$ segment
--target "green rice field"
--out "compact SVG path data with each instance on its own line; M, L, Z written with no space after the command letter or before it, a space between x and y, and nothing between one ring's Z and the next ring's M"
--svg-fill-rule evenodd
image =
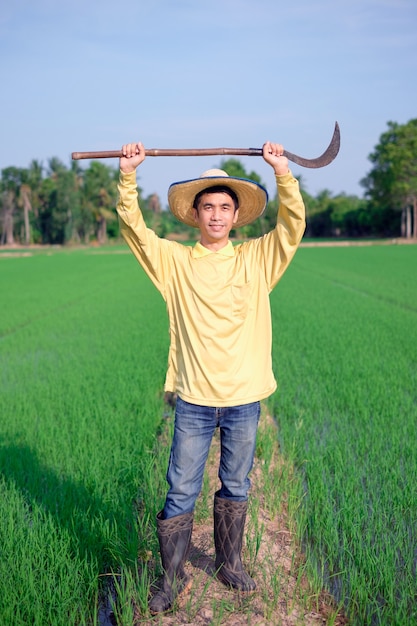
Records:
M163 300L124 245L119 247L76 250L53 249L25 254L0 252L0 391L0 623L5 626L99 624L102 594L109 579L116 581L118 624L133 624L129 590L134 589L145 614L149 583L145 569L138 573L138 553L142 561L159 552L153 521L164 500L167 447L156 444L164 419L163 385L168 351L168 327ZM283 491L293 524L306 556L305 568L315 588L328 588L354 625L408 625L417 623L417 245L372 245L366 246L301 248L271 298L274 330L274 366L280 388L267 403L277 422L281 452L287 465L296 469L287 485L271 485L281 499Z

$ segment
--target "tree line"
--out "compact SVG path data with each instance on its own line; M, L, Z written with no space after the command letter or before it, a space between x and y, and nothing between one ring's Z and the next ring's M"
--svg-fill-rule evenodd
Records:
M8 167L1 171L0 188L0 245L63 244L75 243L88 244L94 241L103 244L119 236L116 210L118 169L98 161L91 161L84 170L77 161L68 167L56 157L50 159L46 167L36 160L32 161L28 168ZM364 189L364 198L343 193L333 194L325 189L315 196L307 193L300 175L300 186L307 210L307 237L396 237L417 238L417 118L402 125L389 121L387 131L381 134L379 142L369 157L372 167L361 183ZM169 211L163 209L159 197L155 194L144 198L139 186L140 203L147 225L163 237L193 238L194 230L178 222ZM266 210L260 219L234 233L238 237L262 236L276 224L276 197L269 202ZM218 165L230 175L252 179L263 184L257 172L247 172L239 159L226 159Z

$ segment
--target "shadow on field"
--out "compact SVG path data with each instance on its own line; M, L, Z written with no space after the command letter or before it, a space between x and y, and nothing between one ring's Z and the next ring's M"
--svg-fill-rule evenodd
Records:
M121 540L117 541L117 528L125 528L132 518L127 519L127 510L117 512L83 485L56 472L39 461L36 451L23 444L9 445L0 442L0 474L7 486L20 490L24 501L29 510L40 509L46 515L50 515L59 526L67 532L74 555L84 559L97 561L101 570L115 563L115 553L123 559L127 557Z

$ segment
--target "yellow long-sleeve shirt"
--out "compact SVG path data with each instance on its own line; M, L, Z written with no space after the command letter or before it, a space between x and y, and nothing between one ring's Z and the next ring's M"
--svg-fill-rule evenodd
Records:
M119 197L117 208L122 234L133 253L166 302L170 327L170 345L165 390L175 392L184 400L194 404L219 407L240 405L264 399L276 390L276 383L272 369L272 335L269 294L281 277L294 255L305 229L305 212L297 181L291 173L276 177L279 197L279 209L276 228L262 237L234 246L230 243L218 252L212 252L199 243L192 247L159 238L153 231L147 228L138 205L136 173L125 174L120 172Z

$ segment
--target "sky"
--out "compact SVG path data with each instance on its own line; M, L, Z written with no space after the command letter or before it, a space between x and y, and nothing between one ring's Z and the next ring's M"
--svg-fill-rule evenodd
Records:
M112 0L15 0L0 7L0 48L1 72L0 111L0 169L10 166L28 167L35 158L47 168L49 158L58 157L69 167L73 151L116 150L129 141L142 141L147 148L261 147L266 140L283 144L289 151L311 159L321 154L330 142L336 120L341 129L341 150L333 163L321 169L307 169L291 164L292 173L301 177L305 188L313 196L326 189L335 194L343 193L364 196L360 182L371 169L370 155L390 121L404 124L417 117L417 0L225 0L133 0L125 3ZM157 192L164 207L170 183L197 177L206 169L221 166L222 156L203 157L148 157L138 170L138 183L146 196ZM238 157L248 172L255 170L271 193L275 193L272 169L259 157ZM102 161L117 168L118 159ZM85 168L89 162L78 161Z

